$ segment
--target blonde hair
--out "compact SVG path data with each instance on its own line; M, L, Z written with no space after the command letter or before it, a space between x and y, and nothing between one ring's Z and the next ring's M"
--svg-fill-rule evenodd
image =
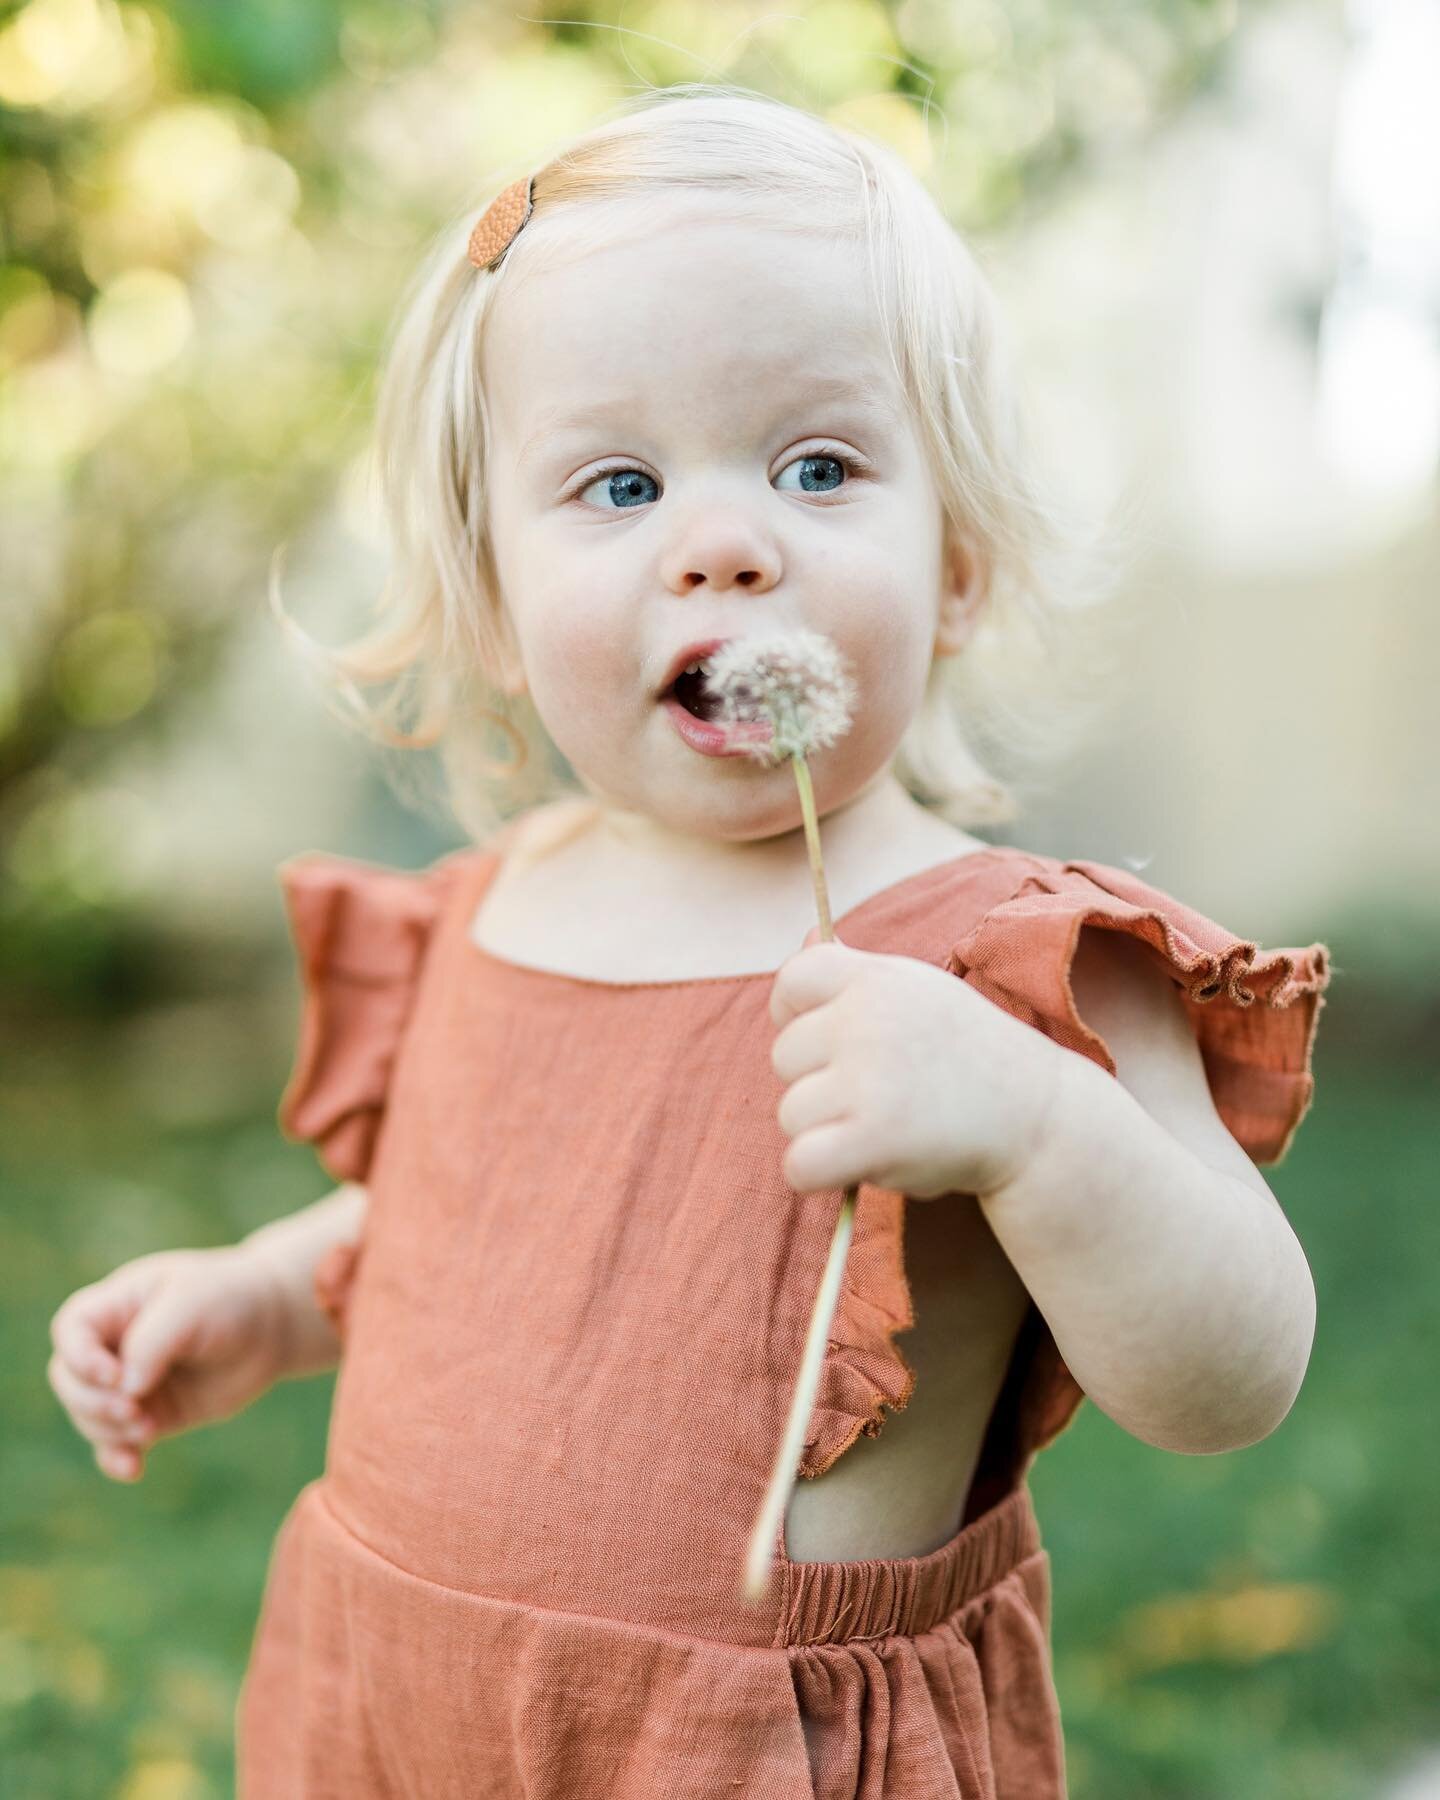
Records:
M943 506L946 550L960 543L977 562L983 587L978 627L959 653L935 658L921 705L896 752L895 773L916 799L960 827L1014 818L1018 796L1003 774L1055 762L1094 716L1112 654L1094 627L1110 580L1093 543L1044 486L1023 442L1017 388L992 291L974 257L911 169L887 147L793 106L740 88L692 84L645 93L532 168L534 216L495 271L479 271L465 254L473 211L442 236L398 321L377 406L376 467L391 534L393 562L374 628L338 650L316 644L271 597L278 618L346 719L373 741L405 751L438 747L442 795L430 796L394 763L385 772L404 800L425 809L438 797L477 843L487 842L505 820L536 803L579 791L528 699L502 690L503 657L515 649L484 524L489 431L479 368L487 316L513 271L543 259L552 216L570 245L605 202L733 195L739 207L777 211L796 230L861 238L891 365L906 396ZM482 740L498 731L512 752L507 762L486 755ZM359 690L393 684L375 707Z

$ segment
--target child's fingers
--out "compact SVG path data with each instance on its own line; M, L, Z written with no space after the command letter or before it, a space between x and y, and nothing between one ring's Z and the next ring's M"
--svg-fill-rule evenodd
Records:
M93 1443L141 1442L153 1433L153 1425L137 1402L80 1381L57 1354L46 1368L50 1383L76 1428Z
M771 1067L779 1079L787 1084L828 1065L833 1049L833 1013L823 1006L794 1018L776 1035L771 1048Z
M97 1425L105 1421L122 1422L135 1416L135 1402L110 1390L83 1381L57 1352L51 1357L46 1369L47 1378L53 1391L71 1416Z
M863 954L835 939L827 942L812 942L807 934L806 945L780 966L772 983L769 1010L772 1023L779 1030L788 1025L792 1019L838 996L853 980Z
M144 1395L160 1381L170 1367L193 1350L195 1337L201 1322L195 1315L195 1301L189 1293L174 1287L162 1292L153 1303L136 1315L120 1347L123 1370L120 1389L128 1395Z
M101 1471L115 1479L130 1481L138 1480L144 1471L144 1455L131 1448L120 1446L97 1446L95 1453L96 1461Z
M55 1349L75 1372L98 1384L113 1384L119 1377L120 1361L101 1339L96 1317L86 1313L77 1303L79 1294L70 1296L51 1321L51 1340Z
M156 1281L155 1272L142 1266L125 1266L103 1279L73 1292L57 1310L51 1321L51 1344L80 1376L103 1385L117 1382L120 1372L119 1344L126 1329Z

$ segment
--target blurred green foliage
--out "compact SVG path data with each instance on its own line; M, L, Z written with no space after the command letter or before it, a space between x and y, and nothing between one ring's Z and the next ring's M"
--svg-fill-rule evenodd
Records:
M1440 1478L1430 1379L1440 1357L1440 1307L1428 1272L1440 1247L1440 1219L1433 1205L1435 1064L1399 1065L1353 1056L1344 1042L1345 1007L1331 1002L1331 1044L1316 1058L1317 1102L1283 1166L1265 1173L1306 1249L1318 1295L1317 1333L1306 1383L1288 1419L1264 1443L1222 1457L1175 1457L1146 1448L1091 1408L1037 1463L1032 1483L1055 1568L1057 1678L1074 1755L1074 1800L1355 1800L1382 1795L1413 1752L1435 1747L1440 1669L1440 1517L1431 1501Z
M0 532L6 543L6 603L0 624L0 927L24 959L45 965L55 949L48 921L84 910L112 923L144 889L145 802L109 774L137 749L171 754L239 632L260 622L269 556L328 507L352 508L382 332L422 245L437 227L480 202L561 136L641 90L692 81L730 81L800 103L889 141L927 178L956 222L980 235L1020 216L1069 171L1143 138L1216 70L1236 13L1216 0L1114 0L1098 12L1048 0L815 0L778 10L753 0L594 0L532 6L329 0L31 0L0 15Z

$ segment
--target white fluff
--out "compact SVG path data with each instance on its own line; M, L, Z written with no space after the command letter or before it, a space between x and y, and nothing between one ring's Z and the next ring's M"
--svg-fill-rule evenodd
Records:
M804 757L835 742L849 729L858 693L836 646L829 637L806 629L778 630L728 641L707 660L706 685L720 703L720 717L732 723L770 722L773 737L744 746L746 753L770 765L791 757Z

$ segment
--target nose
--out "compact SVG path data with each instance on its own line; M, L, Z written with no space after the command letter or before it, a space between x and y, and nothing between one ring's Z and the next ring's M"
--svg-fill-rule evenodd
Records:
M662 577L669 590L680 595L706 585L719 592L737 588L758 592L768 591L780 578L780 558L771 538L736 512L711 510L695 517L677 536L662 560Z

